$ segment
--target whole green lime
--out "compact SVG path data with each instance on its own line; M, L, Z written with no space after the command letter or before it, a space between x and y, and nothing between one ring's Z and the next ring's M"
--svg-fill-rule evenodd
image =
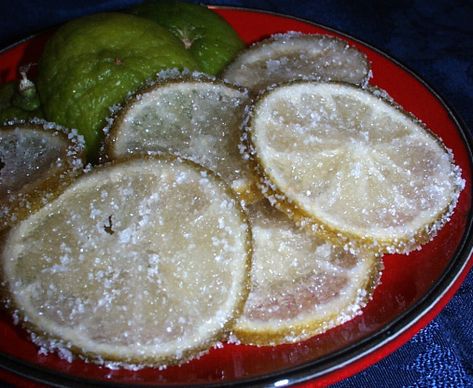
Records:
M169 30L182 42L182 46L192 54L199 64L202 71L214 75L218 74L235 56L240 50L244 48L244 44L235 31L221 16L204 6L177 1L161 0L147 1L133 8L131 12L136 15L151 19Z
M105 124L106 117L110 115L109 108L123 101L128 93L137 90L148 77L165 68L198 69L197 63L185 49L177 38L164 28L149 20L128 14L114 13L104 13L84 17L71 21L60 27L47 44L40 60L37 84L46 118L70 128L76 128L85 137L89 158L93 159L96 155L103 134L101 129Z

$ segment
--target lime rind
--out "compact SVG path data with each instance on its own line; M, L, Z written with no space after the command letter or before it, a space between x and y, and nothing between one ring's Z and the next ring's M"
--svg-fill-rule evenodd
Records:
M147 1L133 8L131 12L136 15L150 19L163 26L179 39L186 51L190 52L199 64L201 70L207 73L217 75L227 63L245 46L236 32L225 19L212 10L201 4L193 4L177 1L161 1Z

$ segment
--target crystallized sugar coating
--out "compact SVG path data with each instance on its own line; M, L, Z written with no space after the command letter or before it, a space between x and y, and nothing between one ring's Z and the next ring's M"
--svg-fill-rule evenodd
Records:
M274 89L261 98L250 115L251 155L259 162L263 190L270 200L282 208L293 218L315 231L327 231L346 244L348 248L361 239L374 248L390 252L408 252L432 237L449 218L464 184L459 168L453 164L453 156L433 134L420 123L393 105L365 90L344 84L302 82Z
M15 222L18 218L22 218L31 211L50 200L54 196L61 184L66 182L74 176L80 173L83 167L82 155L84 150L84 142L83 137L78 135L76 130L68 130L37 118L29 122L20 122L12 121L0 127L0 229Z
M240 127L245 106L250 101L246 92L213 80L204 79L202 75L194 74L192 78L172 80L165 78L167 82L155 84L133 97L115 119L107 143L107 147L111 158L118 158L132 154L156 154L169 152L194 161L216 172L238 193L249 191L254 182L247 162L241 157L239 147Z
M313 236L298 228L281 212L273 208L264 200L247 208L252 226L253 244L253 258L251 290L242 315L235 324L234 333L242 342L263 345L300 341L313 335L321 333L352 318L359 313L368 300L374 287L378 282L381 262L373 253L365 253L357 256L347 252L343 248L332 245L325 240Z
M246 87L255 92L266 88L272 85L297 80L310 80L341 81L363 85L367 82L371 75L370 66L366 56L343 40L328 35L312 34L305 34L294 32L282 34L276 34L265 40L258 42L240 54L227 68L222 75L224 80Z
M246 294L249 243L247 235L249 231L239 204L223 183L212 174L193 164L171 158L139 159L99 168L81 178L55 200L14 228L8 235L2 254L3 267L14 305L34 332L44 332L43 347L77 352L97 362L117 361L134 365L165 365L182 361L208 348L216 341L239 309Z

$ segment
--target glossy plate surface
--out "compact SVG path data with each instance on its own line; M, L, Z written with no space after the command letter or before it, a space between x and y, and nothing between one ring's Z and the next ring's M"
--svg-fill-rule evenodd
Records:
M53 354L41 355L23 330L13 324L10 316L0 312L0 367L38 381L87 387L92 384L119 385L220 385L273 384L277 386L314 379L319 384L331 383L355 373L382 358L404 343L435 316L453 295L473 263L470 257L472 247L471 226L472 221L471 206L472 201L471 184L472 162L470 137L446 105L434 91L399 63L367 45L329 29L293 18L256 11L214 7L215 11L227 19L248 44L276 32L297 31L309 33L324 33L342 37L365 53L371 62L374 75L372 83L388 91L391 96L407 110L415 114L442 138L447 147L453 150L456 162L462 169L466 185L452 219L432 242L410 255L385 255L385 268L380 285L362 315L343 325L299 344L270 347L239 346L226 344L222 349L214 349L201 358L179 367L171 367L162 371L150 368L138 371L112 370L77 360L70 363ZM37 61L49 33L45 33L0 52L0 82L16 78L18 66Z

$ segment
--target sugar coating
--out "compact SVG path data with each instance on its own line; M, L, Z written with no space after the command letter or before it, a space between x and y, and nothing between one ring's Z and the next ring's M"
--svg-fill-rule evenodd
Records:
M191 78L196 79L215 80L215 77L196 71L191 71L187 68L182 70L175 68L168 68L160 71L153 77L148 78L143 82L142 89L145 89L154 86L158 82L165 82L165 81ZM123 108L126 102L134 98L138 100L141 99L141 94L135 95L136 93L130 90L125 99L125 103L118 103L113 105L108 108L110 115L106 119L106 125L102 128L102 132L106 135L108 135L112 126L116 116Z
M0 128L0 198L2 203L0 207L1 225L7 224L16 220L17 215L16 208L26 210L31 207L30 196L34 195L34 199L46 203L54 193L55 187L35 191L35 185L40 184L46 177L57 176L60 180L63 175L68 176L76 175L83 167L82 155L85 145L83 137L78 134L76 130L69 130L51 123L38 119L33 119L27 123L20 121L11 121Z
M371 76L370 67L365 55L344 41L340 39L326 35L314 34L306 34L295 32L290 32L282 34L276 34L262 41L258 42L240 54L224 71L223 78L228 81L248 88L253 91L262 90L274 84L297 80L308 80L341 81L357 84L365 84Z
M272 207L266 202L260 202L248 207L253 237L253 258L251 290L242 315L238 320L235 327L235 334L243 333L245 342L252 342L251 336L258 345L265 344L260 338L266 335L277 343L286 342L295 342L323 332L356 316L369 299L379 277L380 263L377 257L372 254L354 255L300 229L281 212Z
M216 172L231 186L236 189L250 185L252 177L247 162L241 158L239 147L240 127L245 106L250 101L246 92L212 80L203 79L194 73L192 80L177 80L155 85L137 96L116 119L115 126L110 138L112 158L132 154L156 154L169 152L194 161Z
M423 125L371 93L342 84L301 83L276 89L260 102L249 128L254 148L248 151L251 156L258 158L266 176L262 183L267 193L280 192L282 196L271 198L273 202L284 201L290 202L319 221L322 225L312 224L313 228L330 227L340 231L340 237L347 239L345 233L352 233L366 240L393 239L394 245L387 250L407 252L419 246L415 240L419 233L433 235L449 218L464 186L460 169L454 165L452 154ZM396 244L396 240L408 241ZM308 216L307 225L312 222Z
M154 159L132 161L99 169L80 179L55 200L13 229L9 234L1 257L13 300L23 318L41 332L48 332L41 347L65 354L75 348L92 360L109 362L111 357L129 365L164 365L181 361L207 348L233 317L245 293L248 242L247 238L248 228L237 200L230 194L224 184L206 171L177 159Z

